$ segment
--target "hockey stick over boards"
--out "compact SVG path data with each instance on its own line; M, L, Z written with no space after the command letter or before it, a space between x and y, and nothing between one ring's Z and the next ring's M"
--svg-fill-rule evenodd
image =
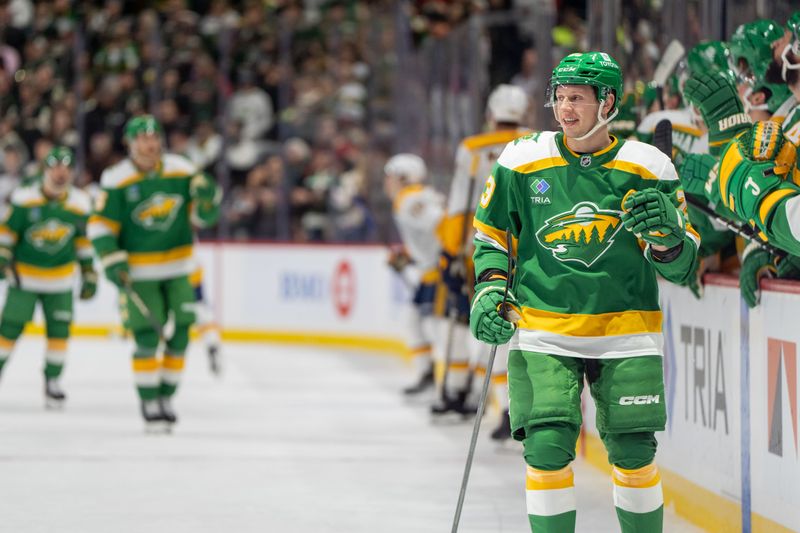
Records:
M474 422L469 448L464 470L456 509L452 526L451 533L457 533L464 502L467 486L476 448L481 422L485 409L491 377L491 373L498 346L493 344L490 351L483 383L480 395L478 409ZM519 318L514 311L507 306L507 297L513 283L515 260L513 253L513 246L511 230L506 229L506 242L508 258L508 266L506 283L500 310L505 318L515 323Z
M744 224L729 220L716 213L712 208L687 194L686 199L687 203L718 223L733 232L763 249L771 254L781 258L785 258L787 254L784 250L778 248L766 242L759 236L757 231L753 228ZM672 137L672 125L670 120L664 119L656 125L653 137L653 145L665 154L671 158L673 154Z

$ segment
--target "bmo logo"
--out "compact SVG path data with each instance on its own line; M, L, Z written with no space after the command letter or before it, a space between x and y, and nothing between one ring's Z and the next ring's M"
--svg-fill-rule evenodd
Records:
M356 281L355 272L350 262L346 260L341 260L335 268L331 282L331 296L335 310L340 317L344 318L349 316L355 304L356 298Z

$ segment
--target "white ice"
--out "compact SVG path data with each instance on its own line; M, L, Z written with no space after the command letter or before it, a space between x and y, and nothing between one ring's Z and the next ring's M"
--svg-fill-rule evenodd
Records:
M398 392L410 377L410 369L394 357L272 345L227 344L224 349L225 374L221 380L211 376L204 353L197 344L189 354L185 378L175 403L180 420L173 436L144 435L132 380L129 342L73 340L63 382L69 401L62 412L44 411L41 374L43 339L23 339L0 379L0 531L19 533L236 532L449 533L472 424L431 426L424 405L406 403ZM460 532L528 532L524 498L524 467L519 448L498 449L487 437L496 419L486 416L461 522ZM579 461L575 466L578 504L578 532L618 532L608 476ZM667 511L666 532L699 532Z

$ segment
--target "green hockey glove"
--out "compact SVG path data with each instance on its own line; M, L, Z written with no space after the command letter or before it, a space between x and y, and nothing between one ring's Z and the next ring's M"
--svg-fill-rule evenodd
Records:
M199 173L192 177L190 184L190 194L193 199L203 202L212 202L216 194L216 186L210 178L204 173Z
M718 188L714 188L710 179L712 169L717 162L715 158L708 154L686 154L678 170L681 183L685 193L689 194L700 199L704 199L713 205L719 204ZM713 192L716 189L716 196L715 198Z
M667 195L656 189L652 188L638 191L629 191L623 199L622 204L623 213L621 218L625 229L632 232L645 241L652 245L663 246L667 248L674 248L682 243L686 235L684 217Z
M766 277L773 277L777 271L773 263L771 255L765 250L759 247L755 243L750 243L744 250L740 272L740 291L748 307L753 308L758 305L760 298L760 290L759 286L761 278Z
M796 280L800 279L800 257L792 255L788 255L783 258L776 258L775 261L778 279L789 279Z
M742 153L738 143L731 143L724 152L720 163L719 188L722 203L744 221L752 221L763 230L771 212L778 204L777 200L800 192L797 186L784 180L775 173L774 162L756 162L746 158Z
M497 345L504 344L510 340L513 335L520 316L519 306L513 294L509 291L506 300L507 312L505 313L511 321L503 317L500 312L506 283L505 279L496 279L489 281L483 282L476 285L470 313L470 329L475 338L488 344Z
M791 142L787 142L780 123L772 121L759 121L737 138L740 154L752 161L762 162L767 161L772 162L775 166L773 170L775 174L784 177L796 167L796 146Z
M81 283L79 298L82 300L88 300L94 297L97 290L98 276L96 271L90 266L82 268Z
M127 255L123 252L113 252L102 258L101 261L104 267L106 277L115 285L120 289L123 285L123 279L125 276L130 277L130 271L127 259Z
M684 96L701 114L709 130L709 143L711 155L718 155L724 146L738 133L748 128L751 122L750 117L745 113L743 104L738 95L734 80L728 75L720 70L693 74L686 82L684 88Z

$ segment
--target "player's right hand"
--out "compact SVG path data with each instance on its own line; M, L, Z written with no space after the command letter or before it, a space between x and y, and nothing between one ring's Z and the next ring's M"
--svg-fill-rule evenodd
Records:
M107 278L120 289L124 284L123 278L127 275L129 279L130 273L129 266L127 261L119 261L105 266L105 273Z
M446 252L442 252L439 261L439 267L442 281L451 294L463 294L466 283L466 265L463 258L455 257Z
M470 329L475 338L488 344L497 345L504 344L510 340L516 329L516 324L520 316L519 306L513 294L509 291L506 298L506 312L501 315L501 310L505 289L505 279L480 283L475 288L476 293L473 298L470 313ZM507 320L504 316L508 316L512 321Z
M705 199L715 205L719 204L719 192L718 187L715 187L715 180L709 180L711 171L717 162L716 158L708 154L700 154L690 153L685 156L678 170L680 181L685 193L689 194L700 199Z
M754 308L759 304L760 296L760 280L764 277L774 277L776 270L771 257L770 253L751 242L744 250L740 272L740 289L742 296L749 308Z

